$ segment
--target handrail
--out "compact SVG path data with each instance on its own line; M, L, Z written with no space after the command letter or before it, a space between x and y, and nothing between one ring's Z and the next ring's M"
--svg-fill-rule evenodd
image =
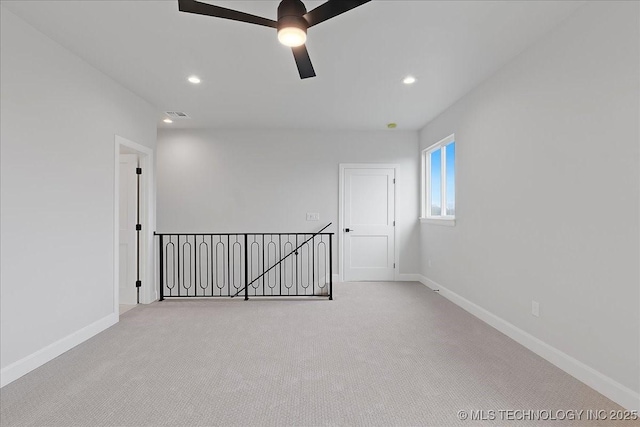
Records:
M319 231L315 233L308 239L294 249L288 254L277 262L272 266L256 278L250 282L245 285L244 287L239 289L235 294L230 297L233 298L237 296L242 292L246 290L251 285L261 278L278 265L282 263L286 259L293 254L297 254L298 249L299 249L318 235L322 233L327 228L333 224L329 223Z

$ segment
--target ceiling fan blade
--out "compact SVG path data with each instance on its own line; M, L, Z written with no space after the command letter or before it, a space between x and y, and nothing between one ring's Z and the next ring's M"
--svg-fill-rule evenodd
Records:
M317 76L312 65L309 54L305 45L303 45L296 47L292 48L293 53L301 79L304 79Z
M328 0L327 2L310 11L303 16L309 24L309 27L313 26L332 18L371 1L372 0Z
M178 0L180 11L185 12L209 16L254 24L264 26L276 28L277 26L277 22L269 19L217 6L192 0Z

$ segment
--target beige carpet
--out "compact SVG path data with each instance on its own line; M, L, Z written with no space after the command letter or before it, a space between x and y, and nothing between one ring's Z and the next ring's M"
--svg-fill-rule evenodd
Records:
M138 306L136 305L138 304L134 304L128 305L130 304L119 304L119 314L122 315L128 311Z
M622 408L418 283L344 283L335 285L335 300L213 300L167 301L139 307L124 314L120 323L0 390L1 426L261 426L322 425L384 426L569 425L570 421L502 421L498 413L502 410L605 410ZM459 410L484 410L487 419L496 410L496 421L463 421L457 416ZM582 419L572 425L599 425Z

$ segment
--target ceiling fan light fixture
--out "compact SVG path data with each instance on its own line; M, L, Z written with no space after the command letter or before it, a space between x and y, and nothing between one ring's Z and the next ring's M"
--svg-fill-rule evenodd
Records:
M302 45L306 42L308 23L303 16L307 12L303 3L299 0L282 0L278 7L278 19L277 23L278 39L281 44L290 47L297 47Z
M288 26L290 27L285 27L278 30L278 39L280 43L286 46L291 47L297 47L305 44L307 36L306 31L300 28L292 26Z

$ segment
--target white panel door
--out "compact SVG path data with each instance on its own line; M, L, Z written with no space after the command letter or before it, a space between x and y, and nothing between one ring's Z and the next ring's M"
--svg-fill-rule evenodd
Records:
M344 238L344 281L355 281L394 280L394 255L395 229L394 225L395 171L391 168L344 168L343 190L344 202L343 213L344 217L342 234Z
M137 260L136 245L136 232L135 228L137 220L136 216L137 212L137 180L136 169L138 162L137 155L129 154L120 154L119 187L119 270L119 300L120 304L137 304L136 275Z

